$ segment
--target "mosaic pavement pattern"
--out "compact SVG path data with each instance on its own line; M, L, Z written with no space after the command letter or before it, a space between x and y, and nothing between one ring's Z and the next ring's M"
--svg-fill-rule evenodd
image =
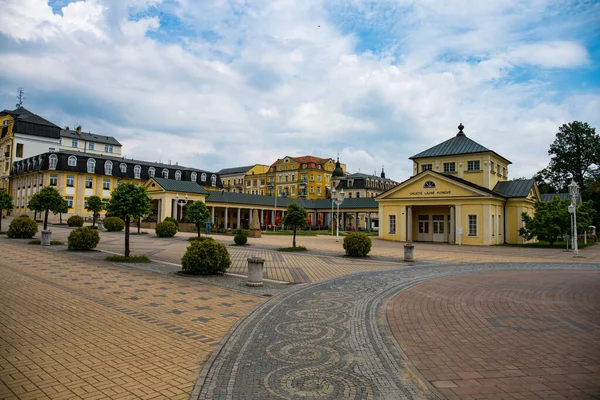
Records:
M564 264L545 265L533 264L482 264L466 265L433 266L361 273L297 288L276 297L256 309L236 325L215 351L201 373L192 395L192 399L284 399L311 398L334 399L431 399L443 396L415 367L394 339L386 317L385 304L396 294L420 282L431 279L481 271L506 270L551 270L565 268ZM600 265L586 265L592 271L598 271Z

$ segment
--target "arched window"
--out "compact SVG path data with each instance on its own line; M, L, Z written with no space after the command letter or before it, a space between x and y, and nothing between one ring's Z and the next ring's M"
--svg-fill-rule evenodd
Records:
M125 163L120 163L120 169L121 173L126 173L127 171L127 164Z
M38 161L34 158L33 157L32 164L33 169L35 169L36 165L36 161Z
M182 174L180 170L177 170L175 173L175 180L181 180L181 178Z
M68 166L74 167L77 166L77 157L72 155L73 156L69 156L68 161Z
M91 158L87 160L87 172L90 173L95 173L96 162L95 159Z
M217 178L217 177L214 173L211 177L211 184L212 186L216 186Z
M56 164L58 164L58 157L55 155L57 154L50 154L49 161L48 169L56 169Z
M432 181L426 181L423 186L423 188L428 189L435 188L436 186L434 182Z
M163 178L168 179L169 177L169 170L165 168L162 170L162 174Z
M202 173L201 176L201 180L202 182L206 182L207 177L206 173Z
M151 178L155 177L155 169L154 167L150 167L148 170L148 174Z
M40 165L41 167L43 160L43 159L41 155L38 157L39 166Z
M191 181L193 182L197 182L197 174L196 172L192 172L191 175Z
M112 161L108 160L104 163L105 176L106 175L112 175L113 164Z
M134 178L139 179L141 178L141 169L142 169L140 165L135 165L134 170Z

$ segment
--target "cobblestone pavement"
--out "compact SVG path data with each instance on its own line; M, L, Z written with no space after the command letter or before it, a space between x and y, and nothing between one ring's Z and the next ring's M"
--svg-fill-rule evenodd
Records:
M387 315L393 334L400 346L422 375L449 399L501 398L506 399L600 399L600 270L569 270L547 271L514 271L488 272L450 277L422 282L402 291L388 303Z
M121 266L63 251L53 251L0 235L0 399L70 399L75 398L148 399L153 398L188 399L203 364L235 322L263 301L264 297L204 284L198 281L162 275Z
M516 273L541 270L541 275L558 273L565 268L565 264L503 264L423 266L392 270L360 273L309 285L297 287L274 298L258 307L232 329L203 368L192 395L192 399L285 399L296 398L351 399L429 399L443 396L440 392L445 385L433 385L427 380L433 377L421 374L411 361L412 352L408 357L395 340L387 320L386 305L391 298L423 281L428 284L430 279L457 276L469 277L468 273L500 270ZM598 316L597 278L600 264L589 264L576 269L569 265L570 272L581 276L588 275L595 294L584 299L586 310L596 307L593 316ZM497 325L509 325L504 319L507 315L521 315L521 310L490 309L488 328ZM441 328L451 336L459 329L465 329L472 335L472 327L458 316L454 320ZM594 320L584 326L594 330L594 343L583 337L576 346L591 349L592 344L597 343L598 321ZM530 308L523 307L536 318L535 297L525 286L521 291L525 305L532 303ZM425 319L431 313L456 313L453 309L438 310L431 308L400 311L410 316L414 311ZM422 330L426 332L428 328L420 326L405 331L403 326L396 324L395 329L410 337L418 337ZM586 369L589 379L598 380L598 368ZM571 314L571 328L582 330L583 323L578 326L577 316ZM438 357L431 351L426 354L435 362L445 363L443 356ZM561 329L555 337L557 346L567 338ZM530 369L543 368L536 359L531 359ZM482 365L491 360L491 356L476 360ZM479 394L477 398L494 398L492 394ZM411 293L418 293L418 284ZM467 353L457 357L470 357ZM419 318L410 320L417 324ZM512 354L519 359L522 354ZM550 290L542 286L540 291ZM458 303L464 306L460 297Z

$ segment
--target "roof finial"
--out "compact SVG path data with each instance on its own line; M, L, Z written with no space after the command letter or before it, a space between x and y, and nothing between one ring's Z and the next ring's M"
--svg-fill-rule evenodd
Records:
M384 170L384 166L382 165L381 179L382 178L386 178Z
M460 123L458 127L459 131L457 134L457 136L466 136L463 131L464 127L462 123Z

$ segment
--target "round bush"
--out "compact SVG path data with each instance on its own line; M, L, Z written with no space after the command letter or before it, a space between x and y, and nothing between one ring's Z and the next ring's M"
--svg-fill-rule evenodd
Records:
M234 241L236 245L243 245L247 243L247 236L244 234L238 234L234 236Z
M173 222L177 228L179 227L179 223L178 222L175 218L171 217L167 217L162 221L165 222Z
M73 227L79 227L83 226L84 220L81 216L78 215L74 215L74 216L69 217L67 221L68 226Z
M364 257L370 252L372 243L370 237L365 234L361 233L352 233L345 237L343 243L343 247L346 251L346 255L354 257Z
M99 242L100 238L98 231L90 228L92 227L80 227L70 232L68 239L68 250L90 250L96 247Z
M12 220L10 224L6 235L10 238L32 238L38 231L38 226L36 222L27 215L22 215Z
M104 228L108 230L109 231L121 231L125 228L125 224L123 220L121 218L117 217L109 217L104 220Z
M158 224L157 225L155 231L157 236L160 237L173 237L177 232L177 227L173 222L169 221L164 221Z
M190 244L181 260L183 272L191 274L201 275L224 274L231 264L231 259L227 250L224 245L213 240L205 240L201 242L195 241Z

